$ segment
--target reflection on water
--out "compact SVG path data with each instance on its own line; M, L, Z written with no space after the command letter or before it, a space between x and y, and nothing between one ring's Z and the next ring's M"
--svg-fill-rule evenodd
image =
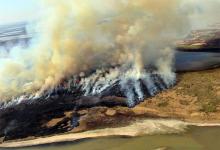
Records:
M169 150L218 150L220 146L220 141L219 143L220 135L220 127L191 127L188 132L183 134L161 135L149 135L138 137L133 138L117 137L112 137L95 139L76 142L63 144L59 144L43 146L23 148L19 150L87 150L85 149L94 150L155 150L162 147L166 147Z
M216 67L220 66L220 53L206 52L183 52L177 51L175 56L176 60L175 67L177 71L191 71L202 70Z

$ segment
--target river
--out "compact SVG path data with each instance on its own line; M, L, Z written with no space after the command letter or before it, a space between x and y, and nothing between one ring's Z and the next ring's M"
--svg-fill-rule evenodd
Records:
M175 55L175 68L177 72L186 71L191 71L204 70L212 68L219 67L220 65L220 51L214 52L185 52L177 51Z

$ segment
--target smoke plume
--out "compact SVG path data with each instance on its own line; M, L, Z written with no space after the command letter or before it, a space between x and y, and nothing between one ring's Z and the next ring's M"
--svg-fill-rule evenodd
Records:
M175 75L172 71L174 41L186 35L190 29L189 15L184 6L183 0L91 0L45 0L41 11L43 15L37 26L38 33L35 38L31 43L28 49L12 49L8 58L0 58L0 99L5 100L25 94L42 94L45 90L54 88L64 79L76 74L85 74L88 70L105 68L111 66L120 66L120 69L112 69L109 74L100 80L94 87L93 95L99 93L101 87L97 88L101 83L112 84L120 79L121 88L126 91L128 99L133 99L132 90L133 87L141 100L144 97L139 88L138 79L144 79L153 96L155 88L149 77L151 72L145 68L153 68L154 72L161 75L167 85L172 84L175 80ZM83 81L85 90L94 79L93 76L81 80ZM132 89L127 85L132 84Z

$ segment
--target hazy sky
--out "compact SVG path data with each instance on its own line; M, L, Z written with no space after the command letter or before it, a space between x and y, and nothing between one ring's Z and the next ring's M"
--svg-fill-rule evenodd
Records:
M40 9L39 8L39 1L41 0L0 0L0 24L5 24L13 22L24 21L33 19L37 17L39 13Z
M42 0L0 0L0 25L2 24L6 24L16 22L34 20L32 19L37 19L41 13L42 9L40 9L40 1ZM201 25L209 23L212 24L214 21L219 20L220 9L219 8L220 4L220 0L184 0L189 4L194 4L193 7L197 7L200 11L196 13L192 16L194 23L195 26ZM198 19L200 23L198 25ZM188 6L187 9L189 8Z

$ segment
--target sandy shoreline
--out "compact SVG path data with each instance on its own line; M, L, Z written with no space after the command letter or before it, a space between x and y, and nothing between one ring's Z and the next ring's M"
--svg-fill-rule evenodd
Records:
M215 69L206 71L185 73L178 76L179 80L176 86L173 88L162 92L156 96L146 100L133 108L129 108L120 106L116 106L111 108L107 107L96 107L88 108L77 111L80 117L79 122L79 127L71 129L67 132L62 132L63 134L48 137L52 134L44 137L40 136L29 136L23 139L19 138L12 141L6 139L4 143L0 144L0 148L11 148L33 146L52 143L74 141L82 139L94 138L110 136L135 136L149 134L159 134L180 133L185 131L188 126L198 126L202 127L211 126L220 126L220 69ZM68 111L66 112L62 112L62 117L54 118L43 124L43 127L53 128L58 125L62 126L63 121L71 117L74 112L72 111ZM138 122L134 122L127 126L130 121L140 120ZM67 127L70 127L68 122ZM156 118L154 119L148 119L150 118Z
M8 142L0 144L0 148L17 148L34 146L41 145L56 143L66 142L70 142L85 139L97 138L111 136L125 136L132 137L144 135L166 134L173 134L182 133L186 131L188 127L188 126L209 127L220 126L220 123L190 123L177 120L169 119L146 119L144 120L140 120L131 124L131 125L124 127L100 129L89 131L78 133L70 133L48 137L43 137L30 140L18 141L12 142Z

